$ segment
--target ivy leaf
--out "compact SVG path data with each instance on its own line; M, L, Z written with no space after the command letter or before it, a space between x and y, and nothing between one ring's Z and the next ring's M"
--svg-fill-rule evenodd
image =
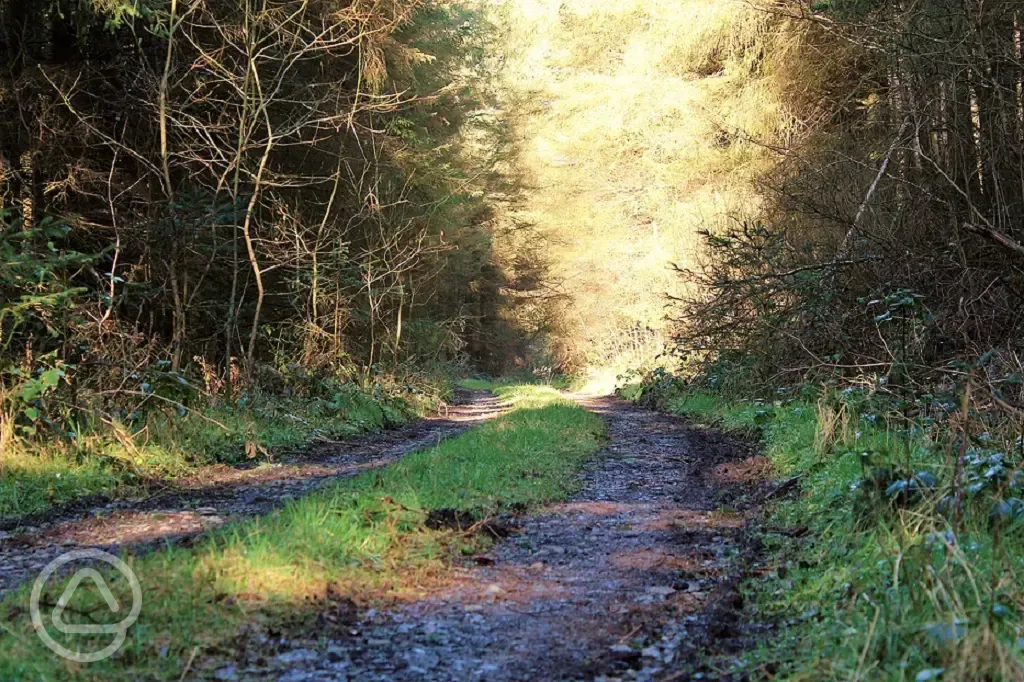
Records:
M57 386L61 378L65 376L65 374L61 369L53 368L46 371L41 375L40 380L45 390Z
M996 503L992 508L989 515L990 522L995 523L1002 523L1018 521L1024 516L1024 501L1017 498L1008 498L1007 500Z
M888 497L894 497L909 490L912 482L907 479L901 479L894 482L887 487L885 494Z
M967 632L966 620L956 619L950 623L935 623L925 626L922 630L930 639L939 644L947 644L955 642L966 636Z

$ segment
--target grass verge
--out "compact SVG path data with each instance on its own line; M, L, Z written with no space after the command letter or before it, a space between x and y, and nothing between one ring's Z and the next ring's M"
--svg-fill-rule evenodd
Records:
M414 453L383 470L368 473L292 503L266 517L228 526L192 549L172 548L139 557L125 557L142 583L144 607L123 648L110 660L79 667L56 657L40 642L25 611L30 597L27 587L0 603L0 679L24 681L135 679L178 680L190 659L202 660L225 650L242 630L275 627L324 599L341 594L362 598L413 593L436 578L454 553L478 551L484 539L424 526L425 511L452 508L483 518L514 506L539 504L563 497L576 487L578 467L602 444L602 420L543 386L505 386L498 390L513 406L510 413L434 448ZM98 593L83 583L66 613L108 613ZM67 585L57 580L44 591L44 600L55 603ZM106 645L103 636L81 636L69 648L99 643L94 650ZM126 584L111 577L117 599L131 601Z
M766 510L764 541L771 559L768 577L747 584L755 608L780 624L778 635L745 658L746 673L755 679L818 680L969 681L1024 680L1024 622L1024 530L1020 521L1020 457L987 432L960 440L952 438L948 426L895 420L849 392L822 393L817 401L804 399L781 403L729 402L716 395L700 392L673 396L659 406L729 430L762 435L765 451L782 478L799 477L801 493ZM957 489L964 500L959 513L949 511ZM956 472L963 444L961 472Z
M14 522L18 519L88 495L120 496L129 494L143 483L169 480L198 473L203 467L220 463L258 462L268 460L274 451L302 447L317 437L342 438L402 423L437 404L423 391L378 382L366 385L328 383L304 395L246 394L235 400L208 401L189 410L177 409L152 399L148 407L114 419L69 425L46 440L17 440L0 451L0 524Z

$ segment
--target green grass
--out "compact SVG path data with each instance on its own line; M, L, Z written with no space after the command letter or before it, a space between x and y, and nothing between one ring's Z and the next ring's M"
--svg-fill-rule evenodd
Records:
M457 383L459 387L470 390L485 390L492 391L500 384L496 381L487 379L475 378L466 378Z
M763 524L769 530L806 527L809 532L801 539L770 531L763 535L771 566L770 578L751 581L747 586L760 618L771 617L784 625L779 634L745 659L746 672L754 677L791 680L1024 680L1024 621L1024 531L1019 524L1002 530L989 524L989 513L995 503L1016 493L993 484L967 496L959 526L940 512L938 501L951 492L953 454L947 426L899 428L869 407L832 394L816 402L800 401L774 403L729 402L713 394L695 392L667 399L661 406L729 430L762 435L764 447L780 478L801 475L801 495L770 508ZM935 474L939 484L911 505L893 504L884 487L872 489L864 479L886 468ZM997 443L981 441L967 451L978 462L965 475L982 483L1001 450ZM1003 450L1007 472L1014 466L1013 455Z
M202 467L220 463L246 462L252 454L257 461L265 460L277 451L303 447L317 436L338 439L400 423L428 408L427 404L376 384L366 389L347 384L323 397L303 398L262 395L230 403L196 407L191 413L181 416L173 409L156 409L128 424L77 424L75 438L15 442L0 454L0 520L17 519L87 495L100 494L110 496L130 494L146 481L168 480L197 473Z
M177 680L195 650L199 661L226 649L243 629L276 627L315 612L328 587L360 599L414 593L442 574L452 554L479 550L484 539L424 527L424 511L452 507L482 518L516 505L535 505L562 498L577 487L579 466L602 444L603 424L599 418L562 399L554 388L505 386L498 390L513 406L512 412L433 448L412 454L383 470L368 473L292 503L270 516L226 527L193 549L170 549L127 560L143 583L144 608L123 649L111 660L79 667L67 665L42 646L23 611L29 596L25 589L0 604L0 614L14 613L0 622L0 679L22 681L136 679ZM79 608L86 611L99 601L99 596L86 591ZM54 603L64 587L57 584L47 591ZM130 599L122 584L117 597Z
M461 380L458 385L463 388L473 390L486 390L500 393L502 389L507 387L536 386L548 386L555 389L568 391L580 389L583 384L580 378L574 375L558 374L554 375L548 380L532 376L524 371L523 376L502 377L494 379L472 378Z

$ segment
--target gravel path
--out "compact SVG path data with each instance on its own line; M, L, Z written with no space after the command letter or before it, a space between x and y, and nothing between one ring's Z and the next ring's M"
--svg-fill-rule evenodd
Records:
M360 436L341 442L319 443L302 452L292 454L271 465L245 469L219 467L206 470L203 475L148 490L145 498L116 500L108 503L80 502L71 509L9 525L0 534L0 593L34 578L45 565L68 550L97 548L114 551L128 547L137 550L173 542L186 542L230 520L265 514L292 498L303 496L327 483L391 463L402 455L428 447L500 414L504 410L496 398L486 391L460 391L454 404L446 413L408 424L394 430Z
M725 679L704 666L710 652L719 656L747 645L759 629L741 620L742 599L736 588L740 566L750 564L751 544L745 541L743 513L719 509L724 495L737 508L751 491L759 461L747 443L687 425L682 419L641 409L615 399L578 397L580 403L607 419L610 442L584 473L583 487L573 499L516 521L522 532L497 545L490 554L453 568L452 580L416 602L363 612L342 635L321 632L315 639L265 636L242 647L234 663L210 672L213 679L238 680L273 679L282 682L445 682L555 680L656 680Z

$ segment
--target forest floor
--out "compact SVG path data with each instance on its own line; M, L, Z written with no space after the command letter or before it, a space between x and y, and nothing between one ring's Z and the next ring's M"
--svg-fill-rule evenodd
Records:
M654 680L732 679L738 655L758 641L770 626L750 616L739 588L742 579L762 570L760 544L754 533L761 501L772 488L764 462L751 442L695 426L679 417L643 409L618 399L574 396L575 401L604 420L608 441L582 465L581 482L569 498L526 511L514 508L482 528L502 530L485 552L460 557L412 592L331 597L310 601L300 620L238 630L225 643L189 658L180 679L301 682L383 681ZM485 391L466 391L448 414L386 433L314 448L266 470L234 471L154 492L148 498L68 511L0 538L0 590L23 584L46 563L68 550L89 547L136 552L171 541L187 546L228 521L263 515L328 483L396 462L398 458L502 414L504 405Z

